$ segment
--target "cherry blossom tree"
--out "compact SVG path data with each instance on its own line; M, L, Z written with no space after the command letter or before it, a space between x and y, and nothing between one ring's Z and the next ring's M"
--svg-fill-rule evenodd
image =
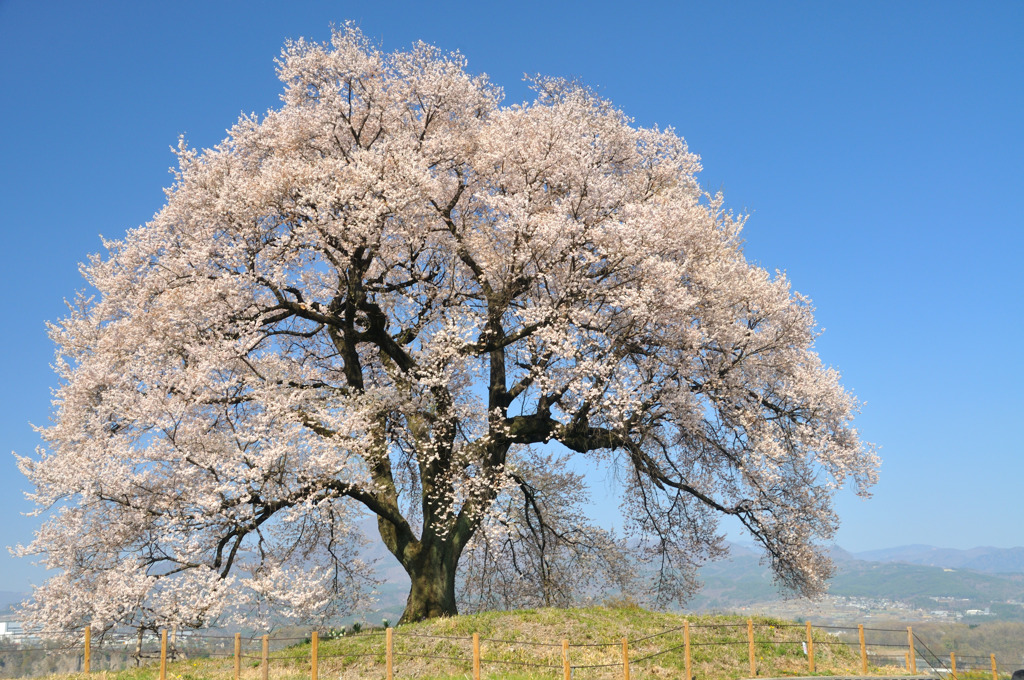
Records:
M463 58L424 44L386 55L354 28L344 27L326 45L288 42L278 65L285 88L280 109L241 118L219 146L198 152L179 142L178 169L162 210L81 268L95 296L78 298L50 332L57 348L54 414L37 455L18 459L35 489L30 498L49 516L23 554L35 555L58 574L37 590L29 613L46 625L203 625L241 607L311 618L353 605L370 572L357 556L356 518L375 515L380 539L408 572L412 583L403 622L456 613L456 578L462 555L474 566L466 590L474 602L566 601L565 584L551 580L552 568L616 571L614 552L629 549L651 566L653 593L665 600L691 592L696 565L723 552L719 518L733 515L761 545L780 583L803 594L819 593L831 568L820 547L838 527L831 498L847 482L864 495L876 478L877 458L851 426L857 403L813 351L816 331L809 302L779 273L771 274L745 261L740 236L742 221L698 185L699 160L671 130L637 128L622 112L577 84L538 77L534 102L505 106L500 88L466 71ZM582 518L585 492L569 466L576 460L613 470L622 490L626 534L617 538ZM503 575L532 584L502 600L492 578Z

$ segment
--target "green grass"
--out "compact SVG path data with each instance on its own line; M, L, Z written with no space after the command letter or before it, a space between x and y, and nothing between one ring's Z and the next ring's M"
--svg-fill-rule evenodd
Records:
M394 675L395 679L448 680L472 678L472 633L481 637L482 678L528 680L562 678L562 639L570 640L570 664L575 668L573 678L622 678L622 638L628 637L631 678L684 678L683 624L689 618L693 676L698 680L727 680L750 677L746 618L731 616L692 616L646 611L637 607L568 609L544 609L485 613L436 620L400 627L394 630ZM319 642L319 677L323 680L383 679L385 675L385 635L380 629ZM755 653L758 677L809 675L801 642L807 638L804 626L773 618L754 617ZM821 630L813 630L816 675L859 674L859 660L846 645ZM182 659L168 664L168 680L230 680L234 677L232 657ZM270 677L276 680L310 678L310 643L296 641L294 645L271 652ZM157 680L159 667L150 667L107 673L106 680ZM244 658L242 668L243 680L259 680L262 676L258 658ZM260 657L259 640L244 645L243 656ZM49 676L55 680L84 680L84 675ZM548 664L554 668L516 664ZM98 680L95 671L89 680Z

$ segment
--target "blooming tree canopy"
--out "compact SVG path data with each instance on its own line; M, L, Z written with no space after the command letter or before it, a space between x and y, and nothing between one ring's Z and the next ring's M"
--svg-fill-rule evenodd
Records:
M543 592L542 602L558 602L552 567L612 562L610 550L630 548L651 564L653 594L674 598L691 590L695 566L722 551L718 519L731 514L759 541L780 583L806 594L819 592L831 569L819 546L838 527L831 497L847 481L864 495L876 477L877 459L850 425L857 403L812 350L816 332L810 306L784 279L745 262L738 219L696 183L699 161L673 131L639 128L609 103L571 82L538 78L534 102L504 106L500 89L465 70L464 59L424 44L386 55L349 27L336 31L329 45L288 42L279 63L283 105L261 117L243 116L219 146L199 152L179 143L176 179L159 214L82 267L95 297L78 299L50 332L57 346L55 411L38 455L19 459L39 509L51 512L34 541L21 549L59 572L36 591L31 614L46 625L205 625L243 602L306 618L352 605L369 570L359 562L354 520L373 515L381 539L412 577L404 621L455 613L460 556L475 569L465 591L484 605ZM627 535L615 537L582 517L587 494L567 463L578 458L616 471ZM505 598L495 595L494 576L531 583Z

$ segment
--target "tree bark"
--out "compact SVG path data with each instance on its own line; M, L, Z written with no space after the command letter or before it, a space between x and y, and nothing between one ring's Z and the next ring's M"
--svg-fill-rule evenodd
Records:
M410 576L411 587L406 606L399 623L410 623L441 616L454 616L458 614L455 596L455 578L458 554L447 541L434 543L428 546L421 544L419 554L413 559L403 565Z

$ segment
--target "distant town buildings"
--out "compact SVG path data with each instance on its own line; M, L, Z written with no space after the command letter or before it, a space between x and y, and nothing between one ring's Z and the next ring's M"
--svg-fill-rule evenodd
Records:
M21 622L9 620L4 621L0 621L0 639L11 639L18 640L24 636L24 633Z

